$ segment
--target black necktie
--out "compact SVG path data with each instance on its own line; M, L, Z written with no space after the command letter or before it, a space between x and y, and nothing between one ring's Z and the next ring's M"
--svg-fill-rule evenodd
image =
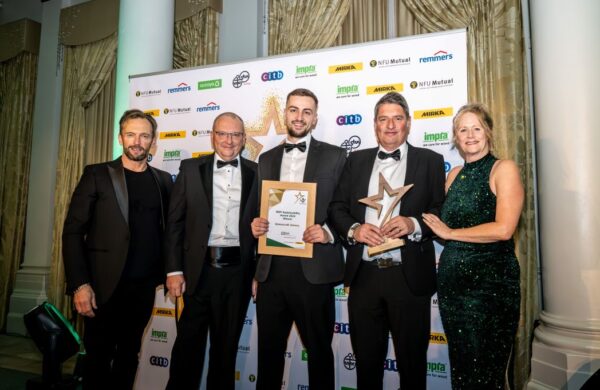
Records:
M388 158L392 158L396 161L399 161L401 156L400 151L399 149L398 149L391 153L387 153L383 151L380 150L377 155L379 159L384 160Z
M286 152L289 152L295 148L296 148L301 152L305 152L306 150L306 142L302 141L304 142L302 142L295 144L289 143L285 143L284 146Z
M234 160L227 161L217 160L217 168L221 168L227 165L232 165L230 166L237 167L238 165L238 159L232 159Z

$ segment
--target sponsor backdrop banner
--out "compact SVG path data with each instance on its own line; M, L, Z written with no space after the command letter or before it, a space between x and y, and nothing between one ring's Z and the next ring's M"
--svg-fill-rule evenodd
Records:
M463 161L451 145L451 121L458 108L467 102L466 30L445 32L321 50L158 74L137 76L131 78L129 105L151 113L158 122L159 136L157 145L151 152L151 164L169 172L176 177L181 159L211 153L210 133L213 120L220 112L233 111L245 119L247 143L243 153L245 157L257 161L260 154L282 142L286 133L283 117L286 94L299 86L313 90L319 99L318 124L313 133L315 138L345 148L348 152L376 146L373 121L373 108L378 99L390 90L400 92L407 98L412 116L412 125L408 141L415 146L429 148L445 156L446 172ZM144 384L138 388L163 388L168 369L172 339L176 333L173 317L166 323L156 310L145 336L141 368ZM349 338L349 326L344 289L340 286L335 289L337 313L333 346L335 354L337 389L355 389L355 361ZM434 296L432 300L431 342L428 352L428 389L450 389L450 375L446 341ZM237 389L254 389L256 378L256 328L255 307L251 302L240 342L237 363ZM306 369L307 355L294 329L289 340L282 389L308 389ZM385 387L391 389L400 387L391 339L385 366ZM157 294L157 309L164 306L164 299ZM168 335L168 342L164 342L163 335Z

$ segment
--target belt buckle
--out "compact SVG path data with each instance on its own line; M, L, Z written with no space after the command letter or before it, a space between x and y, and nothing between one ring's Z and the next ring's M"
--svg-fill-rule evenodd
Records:
M390 267L394 266L393 258L389 257L385 257L387 258L378 258L376 261L377 267L380 269L390 268Z

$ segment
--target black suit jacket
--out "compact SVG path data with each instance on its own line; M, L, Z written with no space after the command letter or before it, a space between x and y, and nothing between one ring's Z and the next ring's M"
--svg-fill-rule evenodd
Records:
M119 281L127 259L130 235L128 222L129 206L127 187L122 160L119 158L113 161L86 166L79 182L73 194L63 229L63 255L68 293L83 284L90 283L96 295L97 304L105 303L113 293ZM162 213L161 228L164 229L168 207L169 194L172 187L172 179L170 173L148 166L155 179L160 196Z
M439 214L445 195L444 191L445 175L443 156L428 149L414 147L408 144L405 184L415 184L402 198L399 215L410 217L415 217L421 226L423 237L419 243L405 239L406 245L401 247L402 267L408 286L415 295L432 295L436 289L435 251L431 238L432 232L422 220L421 214L425 212ZM347 242L347 233L354 223L364 223L366 206L357 200L369 196L368 191L369 183L378 148L355 151L349 157L329 210L330 221L341 238ZM362 259L364 244L350 245L348 242L344 282L345 286L351 286Z
M304 174L303 182L312 182L317 183L317 191L315 217L315 223L322 225L327 222L327 209L331 200L336 187L346 159L346 150L317 140L311 137ZM297 258L301 263L305 278L312 284L338 283L342 280L344 267L341 243L336 239L333 244L314 244L313 249L313 255L312 259ZM260 156L258 172L258 184L265 180L279 180L282 160L284 149L283 145L279 145ZM272 259L272 255L260 255L255 277L260 282L264 282L268 276ZM259 191L260 195L260 185L258 185Z
M186 294L193 295L200 277L204 264L212 223L212 199L214 154L206 156L181 161L180 172L175 183L171 197L168 219L165 244L167 253L166 272L183 271L186 281ZM255 263L255 240L251 233L250 224L256 206L251 206L248 202L250 193L256 172L256 163L240 157L241 163L242 191L241 196L239 226L241 257L243 267L248 279L251 279Z

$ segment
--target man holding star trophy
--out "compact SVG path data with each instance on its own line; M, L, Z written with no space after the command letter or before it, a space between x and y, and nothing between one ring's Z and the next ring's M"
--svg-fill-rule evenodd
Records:
M329 209L330 226L348 243L344 284L349 290L348 305L351 343L356 356L357 384L358 389L383 389L384 361L387 355L388 335L391 330L402 389L425 389L427 354L430 331L430 300L436 289L435 252L432 239L432 232L422 221L421 213L432 213L438 215L444 199L445 174L443 156L430 150L414 147L407 142L411 121L408 104L400 93L392 92L383 96L375 106L374 127L379 146L350 153Z

